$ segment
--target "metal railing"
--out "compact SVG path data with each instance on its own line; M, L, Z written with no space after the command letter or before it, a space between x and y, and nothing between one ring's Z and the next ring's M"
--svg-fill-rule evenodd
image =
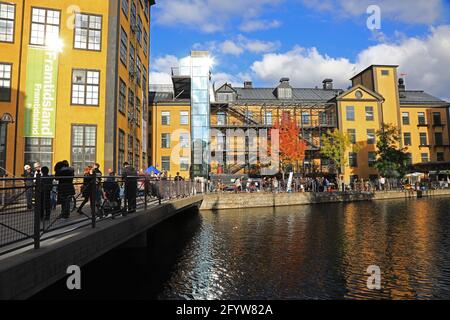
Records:
M159 180L146 176L130 176L126 177L89 175L82 177L70 177L38 176L30 178L0 178L0 243L0 255L33 244L35 248L39 248L41 241L62 233L89 226L95 228L96 224L106 219L113 219L140 211L144 211L151 206L156 206L168 200L192 196L203 192L205 187L200 181L184 180Z

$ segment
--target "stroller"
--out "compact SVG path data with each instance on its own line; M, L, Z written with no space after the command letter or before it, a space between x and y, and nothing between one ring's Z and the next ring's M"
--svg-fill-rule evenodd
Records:
M105 195L105 200L103 206L103 210L105 215L118 213L121 212L121 207L120 186L116 181L114 177L108 177L104 183L103 187Z

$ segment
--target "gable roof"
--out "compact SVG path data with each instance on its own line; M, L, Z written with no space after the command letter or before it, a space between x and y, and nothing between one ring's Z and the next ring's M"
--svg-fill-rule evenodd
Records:
M360 90L364 91L369 94L373 96L377 99L381 101L385 101L384 97L377 93L371 90L360 84L357 85L352 87L344 92L342 92L338 97L337 95L336 100L339 100L343 98L350 93L356 90ZM362 99L360 100L365 100L363 99Z

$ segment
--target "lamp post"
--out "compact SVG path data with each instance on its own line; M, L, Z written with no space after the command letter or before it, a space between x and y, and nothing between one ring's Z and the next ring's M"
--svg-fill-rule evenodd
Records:
M5 113L1 116L0 121L0 176L5 176L6 174L6 168L5 170L6 164L7 142L7 128L8 124L10 124L14 123L14 119L10 113Z

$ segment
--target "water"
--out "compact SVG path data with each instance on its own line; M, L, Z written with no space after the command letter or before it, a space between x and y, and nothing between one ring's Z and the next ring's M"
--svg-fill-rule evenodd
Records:
M64 280L41 293L35 298L114 298L147 299L450 299L450 198L435 198L431 199L385 201L244 210L231 210L216 212L191 212L166 222L150 232L150 248L142 250L116 250L83 268L83 290L77 293L67 292ZM367 269L372 264L381 268L381 290L367 290Z

